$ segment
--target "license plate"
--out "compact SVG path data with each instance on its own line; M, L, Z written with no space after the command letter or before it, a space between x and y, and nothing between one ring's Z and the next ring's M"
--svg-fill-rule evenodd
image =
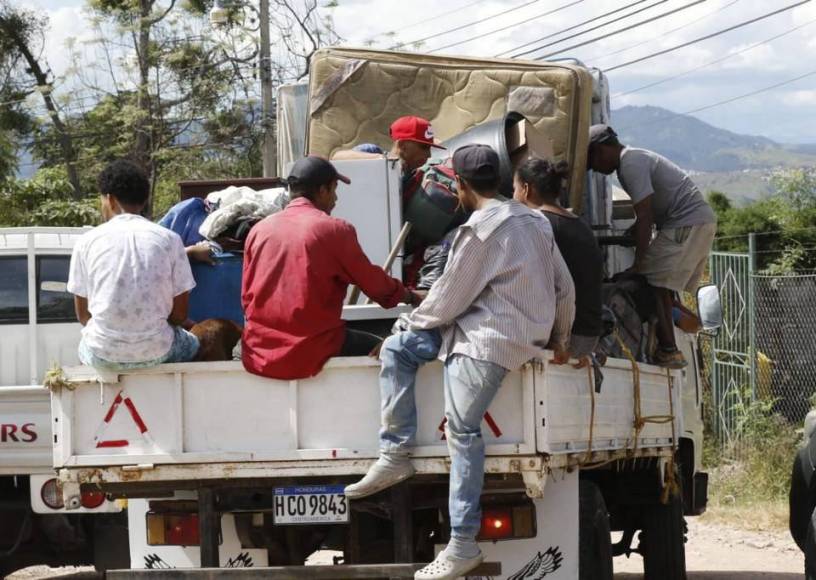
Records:
M322 524L345 523L349 522L349 510L348 501L343 493L344 485L328 485L324 486L310 486L280 487L274 489L274 524L279 525L304 524Z

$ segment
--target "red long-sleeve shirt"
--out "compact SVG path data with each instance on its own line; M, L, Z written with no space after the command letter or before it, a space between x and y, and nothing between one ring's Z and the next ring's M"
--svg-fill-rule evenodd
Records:
M360 247L354 227L341 219L333 218L315 207L307 198L295 198L283 211L265 219L253 227L246 241L242 285L242 302L246 319L242 342L242 359L245 368L252 373L273 378L289 380L308 377L317 374L329 358L338 354L345 339L345 325L341 318L343 304L349 284L357 284L364 293L382 306L388 308L395 306L402 300L406 292L402 283L371 263Z

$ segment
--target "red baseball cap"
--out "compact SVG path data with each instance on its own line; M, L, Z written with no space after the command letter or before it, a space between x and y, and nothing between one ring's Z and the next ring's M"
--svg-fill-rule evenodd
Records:
M444 149L446 148L434 143L434 137L433 130L428 120L414 116L404 116L393 122L390 127L390 135L393 141L405 140L412 141Z

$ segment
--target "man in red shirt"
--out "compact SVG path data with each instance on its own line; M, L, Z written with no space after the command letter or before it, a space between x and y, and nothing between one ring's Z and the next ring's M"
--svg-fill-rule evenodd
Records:
M366 356L380 341L380 337L347 329L341 317L343 304L349 284L354 284L382 307L391 308L403 301L414 302L414 296L402 283L371 263L360 247L354 227L345 221L329 216L337 201L336 191L338 180L348 184L350 180L339 173L328 160L310 155L295 163L287 180L291 199L286 209L263 220L252 229L246 241L242 285L242 302L246 319L242 342L242 361L248 372L272 378L288 380L315 376L331 356Z

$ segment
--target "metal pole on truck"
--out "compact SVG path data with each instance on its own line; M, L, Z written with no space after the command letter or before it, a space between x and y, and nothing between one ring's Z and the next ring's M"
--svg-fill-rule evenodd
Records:
M270 23L269 0L259 0L260 40L260 48L259 53L262 96L262 126L264 131L263 152L263 177L275 177L277 173L276 145L274 131L273 98L274 100L271 72L270 31Z

